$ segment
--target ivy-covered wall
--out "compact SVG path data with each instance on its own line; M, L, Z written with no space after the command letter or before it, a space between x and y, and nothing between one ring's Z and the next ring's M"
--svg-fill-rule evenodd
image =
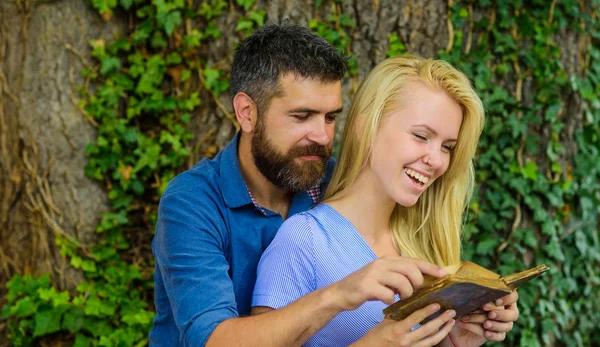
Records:
M122 23L122 30L109 37L90 37L90 58L71 48L72 57L80 62L83 81L73 93L82 117L97 129L97 138L84 149L89 160L84 172L106 190L111 210L100 215L94 243L66 234L56 234L56 243L71 266L82 273L84 280L71 289L58 286L55 276L16 273L6 284L7 293L0 316L8 340L16 347L61 341L77 346L145 346L153 315L152 290L153 259L149 248L156 218L157 203L170 178L200 159L214 156L237 130L227 92L228 69L234 44L268 20L297 19L349 54L353 54L344 88L346 105L364 74L383 58L409 52L445 59L469 74L484 102L488 116L477 159L477 189L466 216L463 249L465 257L504 274L544 263L552 267L549 273L519 289L521 318L507 340L514 346L590 346L600 344L600 243L599 239L600 187L600 31L599 0L527 1L432 1L426 5L412 2L317 0L288 10L285 2L160 0L90 0L89 5L103 21ZM390 22L388 13L403 13Z

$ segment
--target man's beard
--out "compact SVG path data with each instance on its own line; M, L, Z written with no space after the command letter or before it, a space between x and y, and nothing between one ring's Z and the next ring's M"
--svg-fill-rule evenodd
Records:
M314 143L307 146L295 146L290 149L287 154L282 154L267 137L265 131L264 120L259 118L256 128L252 137L252 144L251 149L255 165L259 170L270 182L288 192L295 192L306 191L316 186L324 176L328 160L331 155L331 148ZM316 160L303 160L302 163L297 163L294 159L301 156L319 156L320 158Z

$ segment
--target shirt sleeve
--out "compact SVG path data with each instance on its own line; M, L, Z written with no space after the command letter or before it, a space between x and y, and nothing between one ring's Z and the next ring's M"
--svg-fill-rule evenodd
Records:
M196 191L165 192L159 206L157 228L153 244L153 250L155 258L173 314L175 322L180 332L180 338L184 346L204 346L217 325L224 320L238 316L233 286L228 274L229 266L225 254L229 242L223 215L216 202Z
M302 213L291 217L282 224L275 237L262 256L257 269L257 279L252 300L252 306L264 306L279 309L289 304L316 289L316 282L314 262L314 241L312 228L314 224L310 223L310 216Z

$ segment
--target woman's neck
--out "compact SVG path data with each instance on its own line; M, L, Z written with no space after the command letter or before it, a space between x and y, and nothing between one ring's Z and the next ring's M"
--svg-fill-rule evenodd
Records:
M353 224L359 233L378 256L397 254L392 242L391 231L389 222L396 203L377 187L370 183L374 180L361 173L353 184L347 188L342 196L333 199L326 202Z

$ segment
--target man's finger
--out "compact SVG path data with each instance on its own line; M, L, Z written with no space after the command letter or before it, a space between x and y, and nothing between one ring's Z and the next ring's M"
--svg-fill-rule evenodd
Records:
M403 324L399 324L397 328L393 329L398 333L400 333L411 330L410 329L417 324L418 324L431 315L440 310L440 304L432 304L425 307L414 312L405 319L400 322ZM398 331L397 329L401 329L403 331ZM419 330L423 327L416 329Z
M507 306L517 302L518 298L518 294L516 290L513 290L511 293L503 297L496 300L494 304L497 306Z
M508 322L501 322L490 320L488 320L483 323L483 328L489 331L496 332L507 332L511 331L513 327L513 323L512 321Z
M485 332L483 336L489 340L498 341L504 341L504 340L506 337L506 333L504 332L499 332L485 331Z
M461 328L479 336L484 337L485 330L481 324L473 323L468 323L460 321L458 323Z
M487 315L488 318L492 320L504 322L515 321L518 319L519 315L519 311L515 303L513 307L511 304L511 307L507 309L503 310L498 310L490 311Z
M487 320L488 318L487 314L483 313L484 314L471 314L461 317L460 320L464 322L475 323L480 323L480 324Z
M444 324L441 328L437 329L435 333L428 336L413 345L413 347L422 347L435 346L439 344L450 332L455 323L455 320L451 319Z
M442 312L439 316L423 325L417 329L411 332L411 335L414 335L414 341L418 341L424 339L428 336L433 335L445 324L449 321L455 321L452 319L457 313L453 310L447 310Z

